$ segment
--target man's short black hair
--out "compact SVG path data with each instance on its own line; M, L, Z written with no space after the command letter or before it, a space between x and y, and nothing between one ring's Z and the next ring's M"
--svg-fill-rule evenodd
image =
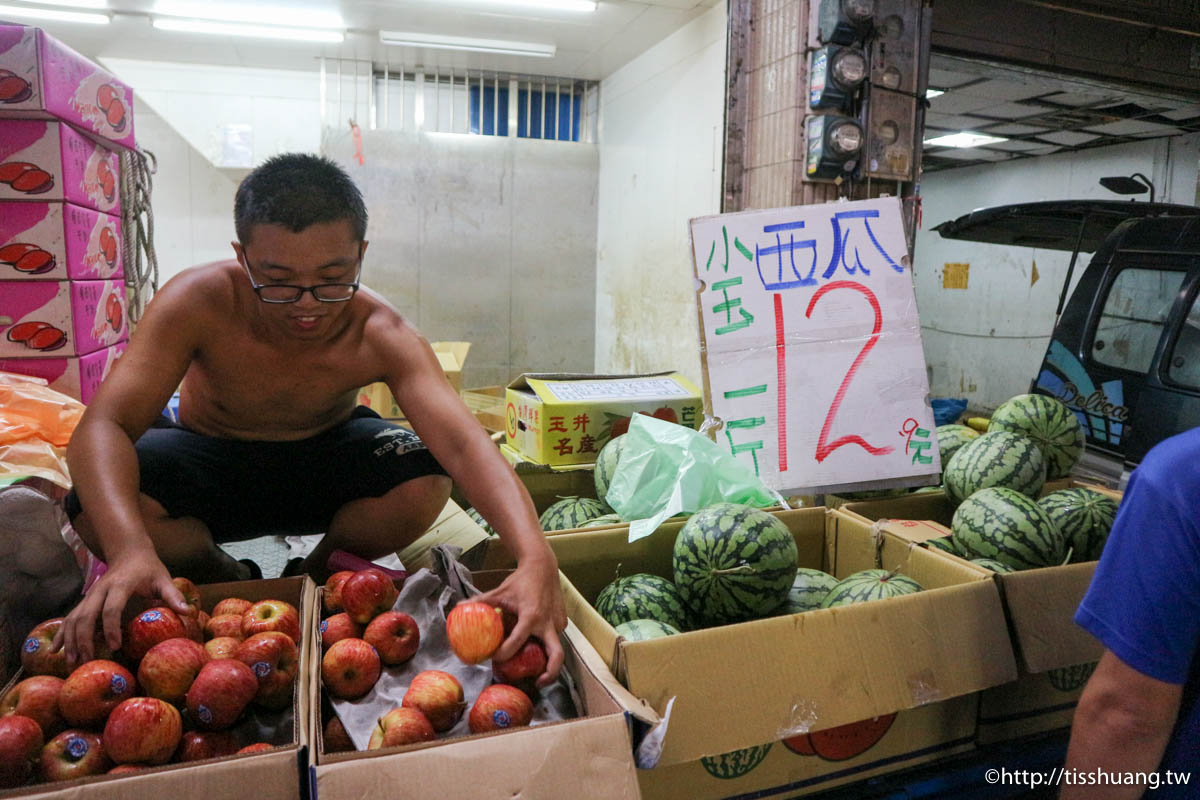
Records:
M299 232L315 223L333 222L344 219L351 220L356 240L365 240L367 213L361 193L348 174L330 159L302 152L274 156L252 171L239 185L235 198L235 228L239 241L244 245L248 243L253 226L257 224L275 224L283 226L293 232Z

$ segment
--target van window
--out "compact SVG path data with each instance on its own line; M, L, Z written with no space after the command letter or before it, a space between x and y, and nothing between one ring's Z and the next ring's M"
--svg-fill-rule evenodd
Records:
M1193 301L1178 337L1167 360L1168 368L1167 374L1170 380L1187 387L1200 389L1200 294Z
M1128 268L1120 272L1112 283L1098 323L1091 350L1093 360L1102 365L1142 373L1149 371L1165 323L1185 277L1184 272L1155 269Z

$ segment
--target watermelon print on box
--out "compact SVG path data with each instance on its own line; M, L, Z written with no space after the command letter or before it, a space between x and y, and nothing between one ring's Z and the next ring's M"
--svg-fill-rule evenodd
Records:
M102 280L123 278L122 228L120 218L68 203L14 202L5 204L0 220L0 280Z
M128 338L123 281L0 281L0 358L39 358L83 355L117 343Z

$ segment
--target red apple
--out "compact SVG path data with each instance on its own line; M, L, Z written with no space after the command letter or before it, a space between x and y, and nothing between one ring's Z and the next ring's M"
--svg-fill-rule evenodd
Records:
M328 753L345 752L352 752L357 749L338 716L332 716L327 723L323 732L323 740L324 752Z
M530 695L536 690L536 679L545 671L547 664L547 655L540 641L535 638L528 639L511 659L501 662L493 662L493 677L499 683L513 685Z
M18 714L0 718L0 789L18 786L26 783L32 773L34 762L38 757L43 745L43 735L41 729L33 719Z
M241 640L245 638L242 632L242 626L243 620L241 615L224 614L222 615L215 615L210 618L204 629L205 636L209 639L227 637Z
M258 742L244 747L238 750L235 754L244 754L265 752L274 749L275 746L268 743Z
M51 653L52 642L63 621L61 617L41 622L31 630L23 642L21 652L21 663L23 671L29 675L51 675L65 679L73 669L67 660L65 649ZM105 642L102 630L97 630L93 643L93 658L102 659L111 659L112 652Z
M154 645L143 657L138 668L138 683L144 695L161 699L176 705L181 705L189 688L203 666L209 659L208 653L203 646L188 638L172 638Z
M107 771L106 775L124 775L141 772L149 768L147 765L137 764L121 764Z
M341 588L341 601L343 607L352 620L360 624L366 624L374 617L392 608L398 595L398 591L392 579L380 570L374 569L367 569L355 573L346 579Z
M39 763L39 773L44 781L62 781L106 772L113 766L103 747L100 734L84 730L70 729L59 734L46 744L41 752Z
M387 611L374 618L367 626L362 638L377 649L383 664L391 666L402 664L411 659L418 650L420 637L417 623L410 615L401 612Z
M381 662L378 654L372 646L362 639L348 638L334 643L325 654L322 661L322 677L326 687L333 696L350 700L359 698L368 693L379 678L381 671Z
M134 662L139 661L152 646L168 639L187 636L187 631L179 617L175 612L165 607L155 607L141 613L129 621L124 634L122 650Z
M374 750L382 748L406 745L435 739L436 735L432 725L423 713L413 708L398 707L391 710L378 719L370 738L367 750Z
M327 614L342 611L342 588L346 580L355 574L352 570L343 570L332 574L325 584L323 596L323 606Z
M320 627L322 646L323 650L327 650L336 642L346 638L362 638L364 630L362 626L350 619L344 612L335 614L321 621Z
M116 763L143 763L155 765L166 763L176 751L182 736L182 721L179 711L172 705L156 698L137 697L124 701L113 710L105 723L103 735L103 746L109 757Z
M253 603L247 599L233 597L224 599L218 602L214 607L211 613L212 617L232 614L240 617L252 607Z
M231 731L188 731L183 733L178 747L175 754L175 760L179 762L187 762L232 755L237 752L240 746L237 738Z
M500 609L483 603L473 602L463 602L455 606L447 617L446 622L447 635L451 648L460 659L467 664L477 664L489 659L504 640L504 628Z
M208 641L203 646L211 659L233 658L238 646L241 644L241 639L232 637L218 637Z
M482 691L471 709L468 717L469 727L472 733L479 733L515 727L527 726L532 718L533 706L528 696L518 688L505 684L493 684Z
M27 678L13 686L0 700L0 717L16 714L28 717L38 723L45 736L53 736L66 726L60 712L58 703L60 691L64 683L63 679L48 675L40 675Z
M280 600L263 600L253 605L242 617L242 633L245 638L267 631L278 631L287 635L297 644L300 640L300 620L298 612L292 605Z
M253 702L264 707L277 710L289 707L293 698L293 690L300 667L298 650L294 642L285 634L278 631L270 631L254 635L242 642L235 653L235 658L250 667L256 676L259 685Z
M416 709L424 714L437 732L443 732L453 727L459 718L465 706L463 689L458 680L448 673L437 670L428 670L417 674L413 679L402 700L402 707Z
M185 603L193 609L193 613L199 613L201 609L201 599L199 590L193 582L186 578L182 577L174 577L171 581L183 596Z
M109 660L94 660L81 665L64 681L59 694L59 710L66 721L71 727L96 728L102 726L112 710L119 704L135 695L136 687L133 675L121 665Z
M204 640L204 624L199 617L203 612L196 614L180 614L179 618L185 629L185 637L190 640L202 644Z
M210 661L204 665L186 695L186 704L190 717L198 728L206 730L221 730L233 725L258 692L258 680L251 668L237 658Z

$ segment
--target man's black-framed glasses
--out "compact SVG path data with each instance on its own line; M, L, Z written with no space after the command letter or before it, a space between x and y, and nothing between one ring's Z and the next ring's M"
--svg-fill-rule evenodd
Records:
M355 279L352 283L329 283L306 286L283 284L260 284L256 283L246 263L242 263L254 291L262 302L277 304L287 304L299 301L305 292L311 292L314 298L320 302L333 303L349 301L359 288L361 275L361 260Z

